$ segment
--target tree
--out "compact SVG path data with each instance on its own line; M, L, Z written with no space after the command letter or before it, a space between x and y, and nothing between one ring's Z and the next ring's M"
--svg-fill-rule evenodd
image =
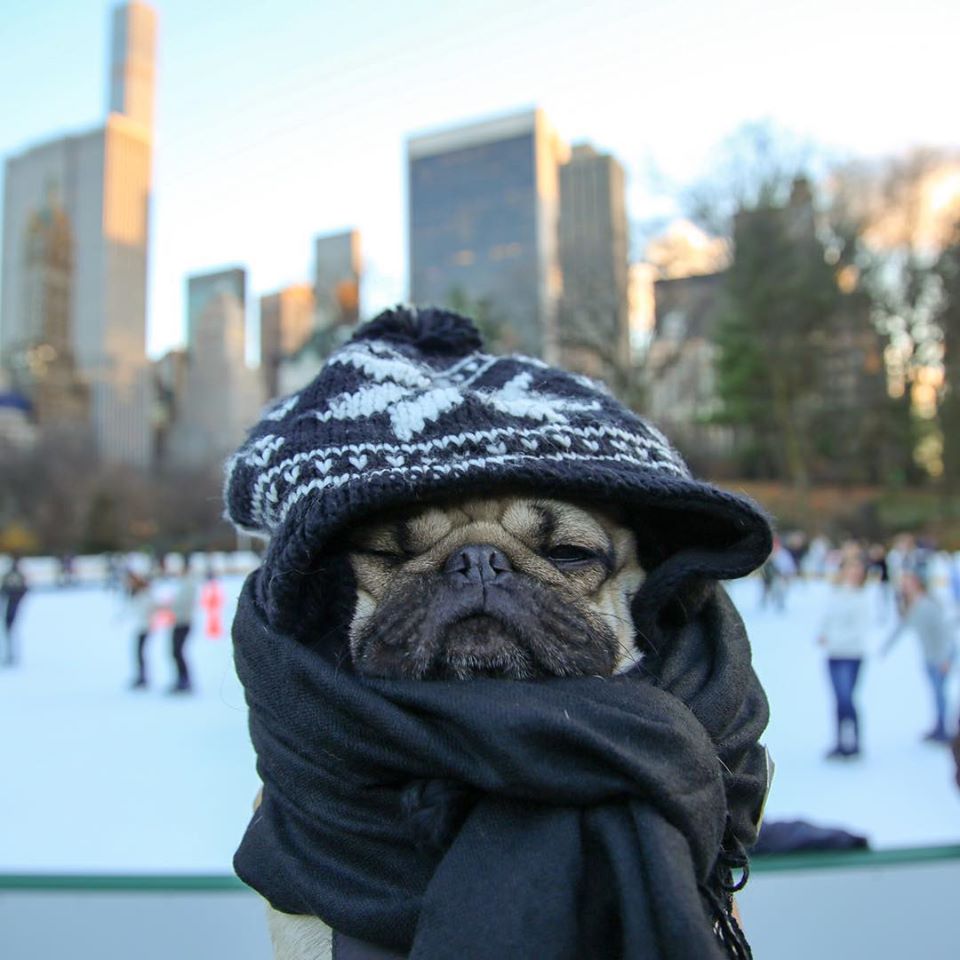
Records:
M940 254L933 270L940 283L940 297L935 319L942 336L944 378L939 413L943 444L942 458L944 492L955 495L960 489L960 220L954 225L953 236Z
M148 546L163 551L174 550L231 549L236 536L222 517L222 474L218 464L205 470L160 472L98 462L91 451L92 445L74 430L45 425L33 446L17 447L0 437L0 461L3 465L3 483L0 487L0 548L10 551L55 554L125 550Z
M735 221L733 263L725 278L725 306L716 336L718 347L717 386L721 408L716 421L741 427L747 436L747 449L758 471L789 480L801 490L810 484L813 453L813 423L821 402L817 371L823 367L829 347L829 324L839 305L839 292L832 267L826 262L824 247L816 235L812 198L807 181L797 179L789 202L783 207L760 206L740 211Z
M817 164L817 152L812 145L801 141L769 120L761 120L743 124L721 143L715 153L711 174L684 190L683 205L690 219L713 237L723 238L732 245L735 221L741 210L775 209L787 205L795 181L800 177L806 177Z
M35 445L25 448L8 447L0 450L4 481L0 489L0 529L15 525L29 532L29 540L36 547L52 553L74 552L82 539L86 507L96 482L97 465L88 439L75 430L47 426L39 435Z
M911 407L915 430L912 447L928 475L947 470L944 458L955 429L945 423L952 416L945 363L946 334L950 321L947 294L950 255L945 254L960 210L960 157L940 150L917 148L901 156L870 163L850 163L836 170L831 185L835 205L847 221L855 224L862 238L860 273L872 299L875 322L889 340L888 368L895 392L904 393Z
M812 163L813 150L766 120L741 127L720 146L712 175L687 190L685 204L689 217L713 236L726 239L731 264L725 275L724 301L714 333L717 350L716 373L718 408L712 422L735 426L742 472L748 476L789 480L804 489L810 480L812 418L818 404L812 375L823 352L825 320L834 308L838 290L817 232L814 206L805 172Z
M717 329L719 421L736 426L745 473L788 480L802 488L812 481L901 483L910 476L918 435L909 397L890 396L887 381L897 379L887 362L905 354L904 344L926 362L936 356L938 327L930 322L931 285L918 256L904 258L900 267L877 257L874 239L881 225L888 233L914 223L913 236L929 234L929 219L914 214L913 193L904 186L920 176L908 163L881 179L873 169L854 163L832 171L815 201L805 170L827 167L814 151L764 123L742 128L721 147L716 173L687 194L688 210L697 221L729 239L734 260L726 276L726 303ZM903 214L898 220L889 214L893 197Z

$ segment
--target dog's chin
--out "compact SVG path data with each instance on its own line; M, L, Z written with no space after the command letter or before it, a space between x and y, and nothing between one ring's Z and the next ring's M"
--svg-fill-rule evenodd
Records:
M439 680L466 680L484 677L516 680L533 679L549 675L511 629L499 617L477 610L454 620L435 630L432 641L399 646L386 637L377 636L376 632L369 633L357 661L359 671L368 675L397 679Z
M536 680L545 678L613 674L618 648L616 637L606 625L559 600L555 594L533 585L523 590L452 591L429 583L423 585L424 603L411 604L409 591L400 592L378 609L351 643L351 654L357 671L366 675L397 679L436 680L464 680L484 677L517 680Z
M496 617L483 613L476 613L453 623L443 632L443 643L438 655L434 676L438 679L466 680L482 677L521 680L540 678L546 674L508 626Z

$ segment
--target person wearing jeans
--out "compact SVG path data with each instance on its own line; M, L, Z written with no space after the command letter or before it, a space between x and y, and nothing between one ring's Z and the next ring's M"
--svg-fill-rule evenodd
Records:
M955 641L952 629L940 604L928 591L924 578L919 573L907 572L902 575L901 586L905 608L904 615L885 645L883 653L887 654L903 633L909 630L915 634L920 644L925 666L933 697L935 718L933 728L923 736L925 740L938 743L949 743L950 737L946 724L946 683L955 656Z
M866 649L866 641L871 615L870 603L864 587L867 573L866 559L859 554L848 554L843 560L822 621L818 642L826 648L828 672L835 700L836 716L836 744L827 755L828 759L853 758L860 754L860 720L854 701L854 695Z

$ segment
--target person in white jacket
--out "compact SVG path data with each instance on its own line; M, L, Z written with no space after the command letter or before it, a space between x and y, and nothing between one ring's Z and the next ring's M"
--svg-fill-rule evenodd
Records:
M828 670L836 705L836 745L827 755L828 759L849 758L858 756L860 752L860 721L853 697L866 651L866 643L872 612L865 585L867 576L866 559L858 554L849 554L843 559L822 620L818 641L826 649Z

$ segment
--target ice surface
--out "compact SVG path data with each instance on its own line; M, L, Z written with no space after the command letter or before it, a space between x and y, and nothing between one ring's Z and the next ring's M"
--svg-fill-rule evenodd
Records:
M157 630L149 646L151 688L139 693L126 688L132 676L132 629L118 595L97 587L36 590L24 601L19 627L22 660L16 669L0 669L0 872L71 872L227 873L258 785L247 732L243 694L233 671L229 641L204 638L200 616L187 648L198 688L192 697L171 697L164 692L172 680L168 630ZM841 763L822 760L832 738L831 708L823 656L814 641L827 587L818 582L794 586L784 614L758 609L759 583L752 579L729 587L746 619L754 645L756 666L771 699L772 719L766 739L778 768L766 815L770 818L802 817L863 832L877 848L957 842L960 831L960 799L947 750L919 742L931 722L930 699L915 640L906 635L886 660L870 659L859 692L866 752L860 761ZM229 621L240 578L224 579ZM889 611L885 625L875 624L878 642L893 624ZM956 674L951 685L951 716L957 709Z
M758 580L746 580L728 586L745 619L752 642L755 668L765 687L771 706L771 718L765 740L777 767L766 813L769 819L804 818L865 834L875 849L956 843L960 840L960 794L954 780L954 765L947 747L921 742L922 734L933 726L933 701L916 638L905 633L888 656L882 659L877 652L892 630L896 619L891 607L881 604L877 586L867 586L874 596L877 617L871 628L872 652L863 666L856 696L860 718L863 756L853 761L825 761L823 756L835 743L835 725L825 656L815 641L829 587L822 581L793 584L783 613L760 609ZM957 715L957 669L953 670L949 686L948 717L955 726ZM944 592L942 602L954 616L952 603Z

